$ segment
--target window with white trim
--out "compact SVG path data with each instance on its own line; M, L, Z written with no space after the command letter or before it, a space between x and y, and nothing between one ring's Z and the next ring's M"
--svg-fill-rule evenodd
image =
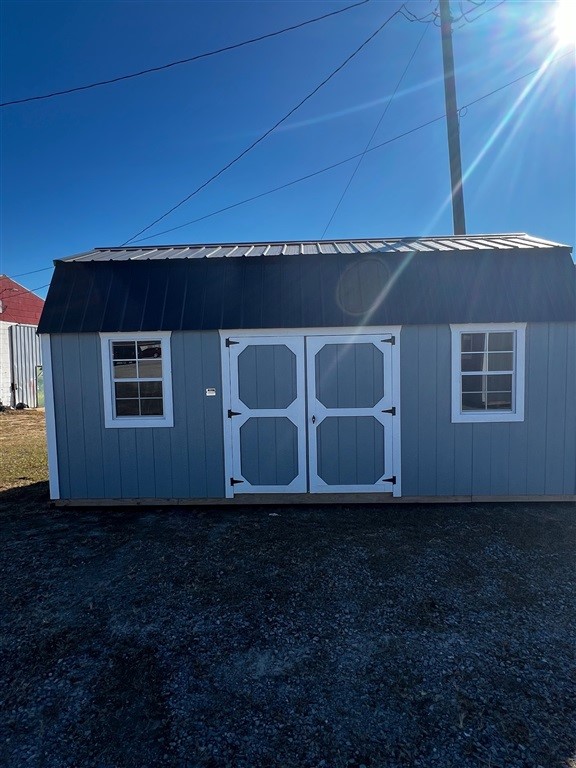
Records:
M452 422L499 422L524 421L525 324L481 324L451 325L452 343Z
M142 332L133 334L100 333L101 342L105 424L107 428L173 426L171 370L170 345L170 332L159 332L151 333Z

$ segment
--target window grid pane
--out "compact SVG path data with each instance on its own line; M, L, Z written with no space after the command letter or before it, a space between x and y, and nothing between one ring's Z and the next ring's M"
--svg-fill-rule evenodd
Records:
M484 333L461 333L461 412L497 410L513 411L513 389L515 332L488 332Z
M136 347L135 342L112 342L113 360L136 360Z
M141 341L111 341L112 371L114 389L115 417L164 416L163 395L162 356L161 341L156 339Z
M494 332L489 333L488 346L488 351L493 352L493 351L502 352L514 352L514 332Z
M140 359L161 358L161 344L159 340L150 340L146 341L138 342L138 358Z

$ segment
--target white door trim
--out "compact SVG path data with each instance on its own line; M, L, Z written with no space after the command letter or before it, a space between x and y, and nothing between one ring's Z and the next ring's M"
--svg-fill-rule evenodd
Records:
M231 409L231 387L229 358L226 338L238 339L249 337L270 337L281 338L287 336L300 336L305 337L326 336L389 335L395 337L395 343L392 347L392 400L397 412L392 419L392 446L393 468L396 482L391 489L387 487L387 491L392 491L394 497L402 497L401 486L401 414L400 363L401 333L402 325L392 326L367 326L363 328L353 327L288 328L276 329L238 329L220 330L222 367L222 389L224 445L225 497L231 499L234 495L234 487L230 485L230 479L233 475L233 457L231 419L227 417L228 410ZM307 426L306 413L303 414ZM345 492L335 489L334 492Z
M393 335L387 332L378 334L331 335L315 337L307 341L306 349L307 359L307 381L308 411L307 415L309 458L309 485L311 493L359 493L363 492L380 493L394 493L394 482L383 482L383 479L394 476L394 455L393 451L394 421L398 419L398 412L394 415L382 412L395 406L392 375L393 360L392 353L393 345L388 341ZM384 456L385 462L384 473L371 485L342 485L328 484L318 475L317 429L327 416L346 416L355 417L368 416L377 419L384 427ZM317 399L315 360L317 354L326 344L351 344L370 343L386 352L384 367L384 373L389 372L389 377L385 384L383 397L371 407L328 408Z
M278 345L279 339L271 335L263 336L256 334L241 337L231 334L227 338L235 342L232 346L226 348L226 338L224 342L224 348L227 352L229 380L229 409L238 415L228 418L228 407L224 414L225 421L229 422L228 431L231 450L228 464L231 468L231 474L227 476L227 486L233 491L237 487L236 493L305 493L307 489L307 470L305 404L305 342L303 336L282 336L281 344L291 350L296 358L296 399L285 408L279 409L250 408L239 399L238 358L244 349L252 345L263 346ZM243 424L251 418L282 417L288 418L297 428L297 450L298 474L287 486L269 485L252 485L242 473L241 461L240 430ZM237 486L231 484L231 478L241 481Z
M224 342L227 337L237 338L248 336L259 337L308 336L346 336L371 335L394 335L398 345L398 338L400 334L402 325L395 325L393 326L365 326L361 328L355 327L307 327L272 329L238 329L220 330L219 333Z

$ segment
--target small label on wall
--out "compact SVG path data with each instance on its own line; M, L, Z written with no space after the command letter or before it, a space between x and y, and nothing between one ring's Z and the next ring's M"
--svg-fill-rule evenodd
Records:
M216 389L214 388L206 388L205 392L207 397L211 397L216 396Z

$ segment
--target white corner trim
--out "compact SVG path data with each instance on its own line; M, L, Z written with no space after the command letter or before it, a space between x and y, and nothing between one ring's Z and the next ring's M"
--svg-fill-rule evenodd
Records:
M58 460L54 393L50 334L40 334L42 357L44 388L45 410L49 480L49 493L51 501L60 499Z
M527 323L473 323L469 324L450 324L451 336L451 423L476 423L521 422L525 420L525 363L526 331ZM461 412L461 383L460 334L466 332L515 332L515 345L513 383L513 395L514 409L510 411L493 411Z
M171 331L145 332L103 332L99 333L101 346L102 378L105 428L137 428L174 427L171 352ZM111 341L136 341L140 339L160 339L162 348L162 375L164 416L145 416L116 418L114 414L113 389L113 383L110 352L111 348Z

